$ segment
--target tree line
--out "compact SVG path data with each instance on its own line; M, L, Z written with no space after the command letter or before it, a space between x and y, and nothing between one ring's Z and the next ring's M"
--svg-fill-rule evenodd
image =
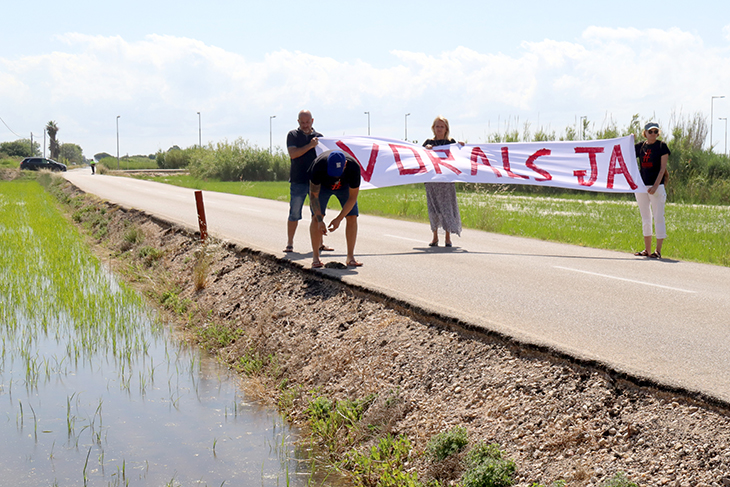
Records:
M49 137L49 158L66 163L84 163L83 149L77 144L71 143L60 143L57 138L59 128L55 121L50 121L46 124L45 131ZM21 158L37 156L41 156L41 148L39 143L35 140L31 140L27 138L22 138L14 141L0 143L0 158Z

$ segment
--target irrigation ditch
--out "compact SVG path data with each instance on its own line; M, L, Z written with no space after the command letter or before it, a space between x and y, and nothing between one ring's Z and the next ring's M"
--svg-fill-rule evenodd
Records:
M362 485L455 485L463 481L471 447L496 443L515 464L514 485L601 486L621 472L638 485L730 486L730 410L727 405L616 373L598 364L580 363L564 355L524 345L505 337L425 312L384 296L353 287L290 262L213 239L202 245L196 233L137 211L120 208L83 193L61 178L53 178L47 188L58 198L69 217L88 237L99 258L180 325L187 338L214 352L229 367L239 372L247 392L280 409L292 422L312 432L311 440L322 468L338 463ZM463 426L469 443L440 461L428 453L435 436ZM378 448L388 436L407 439L408 449L403 456L391 445L392 458L367 462L358 453ZM389 483L384 482L383 465L403 476ZM345 417L345 421L329 421L328 410Z

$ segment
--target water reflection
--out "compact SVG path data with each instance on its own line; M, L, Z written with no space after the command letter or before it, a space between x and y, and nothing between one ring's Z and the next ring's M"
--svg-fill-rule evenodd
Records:
M51 339L37 339L34 350L25 352L3 348L0 405L3 420L0 424L0 474L5 485L84 485L85 478L88 485L257 485L268 486L308 484L307 464L297 460L292 440L294 431L275 413L243 399L233 377L210 358L193 349L179 346L165 333L147 337L150 345L146 353L120 364L99 356L72 363L53 354L65 348ZM42 380L30 385L25 378L28 355L42 364Z

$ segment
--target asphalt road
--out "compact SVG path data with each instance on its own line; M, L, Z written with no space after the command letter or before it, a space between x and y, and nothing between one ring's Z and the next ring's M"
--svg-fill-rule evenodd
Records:
M509 335L522 341L551 347L579 358L598 361L627 374L730 402L730 268L683 262L670 259L652 260L627 254L468 230L464 230L461 237L454 237L455 248L428 248L431 233L428 225L360 215L356 256L365 266L346 270L324 269L318 272L340 275L342 280L409 302L428 310ZM216 237L310 266L311 258L307 216L302 222L295 238L295 253L283 254L288 203L219 193L203 192L209 232ZM120 177L89 174L88 169L70 171L64 176L79 188L123 207L138 209L169 221L197 229L194 190ZM344 225L324 241L336 250L323 254L323 260L345 262ZM671 249L671 235L666 248Z

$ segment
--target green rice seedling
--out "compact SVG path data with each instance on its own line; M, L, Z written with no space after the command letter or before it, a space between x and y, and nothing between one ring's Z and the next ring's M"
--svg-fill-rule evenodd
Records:
M20 427L21 431L23 429L24 421L24 416L22 402L19 400L20 413L19 414ZM16 424L18 422L17 418L16 420Z
M88 482L87 470L89 457L92 449L90 446L86 456L86 457L83 469L83 476L84 486L86 486Z
M34 438L37 443L38 440L37 430L38 426L38 421L36 413L32 405L29 402L29 406L32 412L34 420Z

